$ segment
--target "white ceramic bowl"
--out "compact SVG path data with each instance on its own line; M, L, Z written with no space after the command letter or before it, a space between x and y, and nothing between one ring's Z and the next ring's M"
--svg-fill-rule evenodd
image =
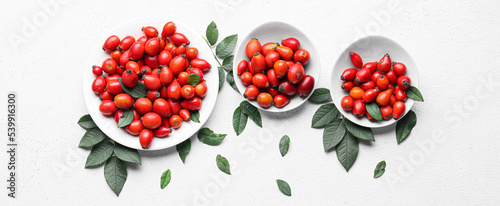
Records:
M233 75L238 89L243 96L246 86L243 85L237 73L237 66L240 61L244 59L248 61L245 51L247 43L253 38L257 38L262 45L269 42L282 42L280 41L289 37L294 37L300 41L300 48L308 50L310 54L310 61L304 67L307 75L313 76L315 80L314 88L316 88L321 68L319 55L311 40L299 29L289 24L282 22L268 22L259 26L254 29L240 41L240 44L237 48L233 65ZM290 103L283 108L279 108L272 106L269 108L263 108L254 100L249 102L258 108L263 111L276 112L282 112L289 111L298 107L306 101L310 95L306 98L302 98L295 94L294 96L290 98Z
M127 147L143 150L141 147L137 136L133 136L129 134L122 128L118 128L116 123L112 117L107 117L101 114L99 107L101 101L98 96L92 92L91 87L95 77L91 70L92 65L101 65L104 60L111 56L101 49L102 45L107 37L114 34L122 38L128 35L133 35L136 39L144 35L141 29L144 26L153 26L157 28L160 33L165 23L171 20L160 17L144 17L125 22L114 28L99 41L96 44L85 65L84 64L83 83L83 88L84 98L89 112L92 118L99 128L108 136L115 141ZM208 61L212 66L212 70L203 75L207 83L208 89L207 95L203 100L200 112L200 123L191 122L184 122L180 129L174 130L167 138L155 138L148 150L159 150L174 146L182 142L190 137L197 132L208 119L215 105L218 94L218 73L215 61L209 48L206 43L199 34L186 25L178 21L174 21L177 27L177 31L186 35L190 41L190 46L196 47L199 51L199 57Z
M390 56L392 61L401 62L405 64L407 68L406 75L410 77L412 86L418 87L419 80L417 68L415 63L408 52L400 45L388 38L380 36L369 36L360 39L353 43L342 52L337 61L333 69L331 80L331 92L332 98L336 106L343 116L347 118L351 121L359 125L372 128L378 128L388 126L398 121L392 119L387 121L371 122L365 116L360 119L356 117L351 113L345 112L340 105L340 101L345 96L350 94L346 91L341 90L342 81L340 77L344 70L348 68L354 68L350 59L349 52L352 51L360 55L364 63L368 62L379 61L387 52ZM406 110L403 116L406 115L413 105L415 101L409 98L406 102Z

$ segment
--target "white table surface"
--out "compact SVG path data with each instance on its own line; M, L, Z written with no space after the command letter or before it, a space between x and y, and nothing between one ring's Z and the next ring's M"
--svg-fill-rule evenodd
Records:
M15 91L18 96L19 149L18 154L18 191L16 200L7 197L7 190L3 187L0 197L0 205L25 205L36 203L44 205L103 205L130 205L134 204L163 205L419 205L498 205L500 186L500 139L497 129L499 124L500 54L500 1L434 1L401 3L389 1L316 1L308 3L301 1L260 2L236 0L192 1L146 1L61 1L47 13L38 1L5 1L0 9L2 24L0 31L0 104L1 146L6 149L6 104L8 91ZM228 133L227 137L220 146L205 145L192 136L192 149L183 165L174 147L158 152L141 152L142 166L128 166L128 179L118 198L105 183L103 168L83 169L88 151L77 147L84 130L75 122L87 112L82 95L82 69L90 69L90 65L84 65L87 55L100 39L117 24L140 16L163 16L186 23L202 35L212 19L217 22L221 37L236 33L242 37L255 26L270 20L286 21L304 30L319 50L323 74L319 80L319 87L328 87L331 69L340 52L354 40L370 34L383 35L396 41L409 51L418 65L421 90L426 101L413 106L419 120L410 137L400 145L396 143L394 126L375 131L376 142L360 144L359 154L353 167L347 174L334 153L323 153L322 130L310 128L311 118L319 105L308 103L291 112L279 115L263 113L263 129L249 121L245 130L239 137L234 134L231 119L233 111L243 99L226 83L219 96L218 102L206 126L218 133ZM217 153L227 157L231 164L233 175L228 176L218 170L214 161ZM284 158L279 154L278 141L285 133L291 137L290 150ZM274 182L277 178L286 180L292 187L292 198L282 195ZM372 179L375 164L386 159L387 167L385 175L378 179ZM172 182L162 191L159 185L161 173L169 168L172 172ZM7 180L7 152L0 152L1 182ZM22 34L23 28L32 24L34 16L40 23L29 33ZM23 41L17 47L10 40L14 35Z

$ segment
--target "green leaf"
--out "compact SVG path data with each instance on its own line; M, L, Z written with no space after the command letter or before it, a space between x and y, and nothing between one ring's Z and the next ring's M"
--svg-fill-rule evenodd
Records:
M118 197L126 181L127 177L127 169L125 163L116 157L114 156L110 158L109 158L104 168L104 173L106 181L109 187L114 191Z
M222 68L228 73L232 73L233 67L232 69L233 65L234 55L231 55L225 58L224 59L222 64Z
M335 120L328 124L325 128L323 132L323 139L324 151L326 152L334 147L340 143L343 139L347 130L346 130L343 119L335 119Z
M125 127L129 125L134 119L134 115L132 111L130 110L124 110L123 113L123 115L119 118L118 127Z
M132 88L130 88L124 85L121 78L119 78L119 81L121 85L125 92L132 96L132 97L137 98L146 97L147 92L146 88L142 82L138 81L136 86Z
M416 124L417 122L417 118L415 113L411 110L403 117L403 118L398 121L397 120L396 131L396 135L398 144L399 144L409 136L412 130Z
M308 100L311 102L319 104L320 103L324 103L330 100L331 100L331 95L329 89L323 88L317 88L319 89L315 89L311 95Z
M183 142L177 145L176 148L183 163L185 163L185 161L186 157L189 152L191 148L191 143L190 139L188 139Z
M289 148L290 140L289 136L288 135L284 135L281 139L279 143L279 146L280 152L283 158L287 153Z
M412 86L409 86L411 87L406 90L406 92L407 96L412 99L416 101L420 101L422 102L424 101L423 97L421 93L416 87Z
M187 83L188 84L194 87L195 86L199 83L201 79L200 78L198 75L194 74L191 74L188 76Z
M99 143L105 139L105 134L97 127L87 130L87 131L82 138L79 144L79 147L84 148L90 148Z
M286 181L279 179L276 180L279 190L283 193L283 194L287 196L291 196L291 189L289 185Z
M197 136L200 141L206 144L214 146L220 144L224 139L227 135L228 134L217 134L208 128L203 128L199 130Z
M218 67L219 75L219 87L218 89L220 90L224 84L225 74L224 70L220 67Z
M79 119L78 123L81 127L88 130L93 128L97 127L97 126L89 114L83 116Z
M254 106L247 101L242 101L240 104L241 111L249 117L260 127L262 127L262 119L259 110Z
M374 171L374 178L378 178L382 176L385 173L386 163L385 161L382 161L378 163Z
M206 30L206 33L207 39L211 46L215 45L218 39L218 31L216 23L213 20L208 26Z
M226 80L230 85L233 89L239 93L239 91L236 85L234 79L233 74L234 73L231 72L227 73L226 78Z
M219 153L216 157L216 159L217 167L223 172L230 175L231 174L230 171L230 166L228 160L224 157L222 157Z
M379 106L374 103L368 103L370 104L366 104L366 110L370 115L372 118L378 121L383 121L382 115Z
M191 119L193 122L200 123L200 115L199 111L190 111L191 117Z
M343 139L336 147L336 151L337 157L339 161L343 166L346 169L347 173L354 163L357 157L359 149L358 146L358 141L354 136L347 132Z
M228 56L234 49L237 43L238 37L238 35L236 34L224 38L217 46L216 49L216 55L220 58L224 58Z
M135 163L141 165L141 158L137 150L126 147L121 145L117 143L115 143L114 149L114 153L116 157L126 162Z
M108 141L102 141L102 142L93 147L86 161L85 168L90 167L92 167L100 165L107 161L111 156L113 153L114 144Z
M171 179L171 172L169 168L168 170L163 173L161 177L161 189L164 189L169 183Z
M311 127L316 128L322 128L329 124L331 122L338 117L339 112L333 103L329 103L323 105L317 110L313 116L312 123Z
M373 133L371 129L366 127L360 126L350 121L346 118L344 118L344 123L348 131L354 136L360 139L372 141L375 141Z
M248 116L242 112L240 107L237 107L233 114L233 127L237 135L237 136L243 132L246 126L247 122Z

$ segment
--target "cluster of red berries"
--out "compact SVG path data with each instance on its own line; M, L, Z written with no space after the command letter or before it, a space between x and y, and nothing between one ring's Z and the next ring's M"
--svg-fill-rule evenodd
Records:
M392 62L389 54L385 54L379 62L370 62L363 64L362 58L354 52L349 53L354 68L348 68L342 73L341 78L344 81L341 86L343 90L350 93L341 99L341 106L347 112L352 112L356 117L361 118L366 114L367 118L373 121L372 116L366 111L366 104L372 103L376 103L379 107L383 120L398 119L405 113L405 102L407 98L406 90L411 87L411 79L406 75L406 68L405 64L398 62Z
M268 108L273 105L279 108L286 106L290 101L290 97L294 96L297 92L300 97L308 97L314 86L314 77L306 74L304 67L309 61L310 55L308 51L300 48L300 42L294 38L289 38L282 40L281 46L275 42L271 42L261 45L259 41L254 38L247 43L246 48L246 55L249 60L242 60L237 67L237 72L243 85L247 86L243 96L249 100L256 100L261 107Z
M133 119L129 124L121 125L130 135L139 136L140 145L145 149L149 147L154 137L162 138L167 136L174 129L181 127L183 121L190 121L191 112L201 109L202 99L207 94L207 85L202 75L209 71L211 66L208 62L198 57L198 48L188 46L190 42L184 34L178 32L174 22L166 22L160 35L155 27L146 26L141 29L145 34L136 40L133 36L127 36L122 39L115 35L110 36L104 43L102 47L104 51L110 54L111 58L105 59L101 66L93 66L92 72L97 76L92 85L92 90L102 101L99 107L102 114L106 116L113 116L117 124L125 112L133 113ZM133 91L142 89L143 93L134 93Z

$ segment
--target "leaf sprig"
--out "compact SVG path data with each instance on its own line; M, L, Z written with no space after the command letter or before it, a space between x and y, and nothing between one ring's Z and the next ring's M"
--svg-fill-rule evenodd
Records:
M219 32L216 24L213 20L207 27L206 32L206 37L203 37L209 47L217 46L214 54L212 50L212 53L218 64L219 84L219 90L221 89L225 80L230 84L233 89L239 92L235 84L233 75L232 74L232 69L234 58L231 54L234 50L236 46L238 39L238 35L234 34L226 37L220 42L216 45L219 36ZM219 58L223 60L222 64L219 60Z
M319 107L313 116L311 128L324 128L323 135L323 141L324 151L328 152L335 149L339 161L347 171L352 167L357 157L359 150L358 144L359 140L371 141L375 141L372 129L355 124L346 118L339 115L340 113L333 103L328 103L331 98L329 90L325 88L319 88L314 91L309 100L314 103L325 103ZM398 145L409 136L417 121L415 113L410 110L404 117L397 122L396 129L396 134ZM382 121L382 117L380 109L375 103L366 104L367 111L374 120L378 121ZM418 89L412 86L407 91L408 96L416 101L423 101L422 95ZM385 170L385 161L376 172L383 174Z
M127 163L141 164L141 159L137 150L125 147L111 140L98 128L88 113L79 119L78 124L83 128L87 130L86 132L80 141L79 147L92 150L91 151L85 163L85 168L96 167L105 164L104 169L104 174L107 184L114 192L118 197L127 179ZM123 121L121 117L119 121ZM125 111L123 117L125 116Z

